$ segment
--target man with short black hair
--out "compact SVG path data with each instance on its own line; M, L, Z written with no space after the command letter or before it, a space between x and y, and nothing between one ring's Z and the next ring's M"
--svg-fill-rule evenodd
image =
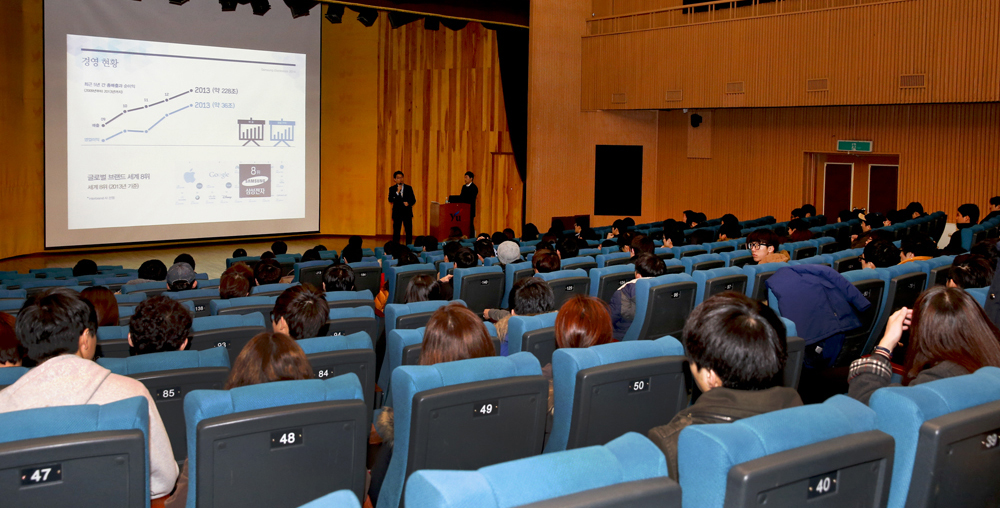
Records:
M988 207L989 213L983 218L982 222L986 222L991 220L996 217L1000 216L1000 196L995 196L990 198Z
M489 240L483 239L475 240L474 248L479 262L484 262L486 258L495 257L495 252L493 243Z
M613 222L612 226L611 231L607 234L606 239L614 239L618 238L621 234L626 233L627 229L627 223L622 219L618 219Z
M9 386L0 392L0 413L46 407L93 404L102 405L138 396L146 397L149 417L148 445L150 497L156 499L167 496L174 488L178 474L178 469L168 437L154 401L143 384L136 380L113 373L93 361L97 343L97 317L93 306L73 291L61 288L46 291L29 299L19 312L16 324L16 332L30 359L38 364Z
M694 404L678 413L669 424L651 429L647 435L665 454L667 461L667 471L672 479L678 480L678 437L683 429L694 424L730 423L737 420L773 411L802 405L802 400L794 389L782 386L782 374L787 358L786 330L780 319L770 308L739 293L727 292L709 298L693 310L685 323L682 338L691 373L702 394Z
M937 256L938 250L936 245L932 239L925 234L917 233L913 233L901 239L900 258L900 264L915 261L927 260Z
M900 260L900 252L893 243L886 240L877 240L868 243L864 248L862 255L860 257L862 268L868 269L883 268L887 268L898 264Z
M986 287L990 286L995 272L994 268L983 256L972 254L970 255L963 255L956 257L948 273L948 280L946 284L949 287L965 289Z
M269 284L274 284L280 281L282 274L281 266L274 258L260 260L254 267L254 276L257 286Z
M399 244L400 238L400 229L404 227L406 231L405 244L410 245L412 238L412 221L413 213L412 208L416 201L415 195L411 186L403 183L404 175L402 171L396 171L393 175L394 185L389 188L388 200L392 205L393 241Z
M610 304L610 312L615 340L622 340L635 318L635 284L637 280L646 277L657 277L666 273L666 267L664 261L651 253L641 252L634 256L632 260L635 266L634 279L622 285L613 295Z
M759 228L749 233L746 238L746 247L751 253L755 264L763 264L775 262L786 262L790 260L790 256L787 251L779 251L779 238L771 229L763 228Z
M98 266L95 261L88 259L82 259L77 262L72 271L73 277L77 277L89 275L97 275L99 272Z
M537 249L532 259L532 265L536 273L549 273L557 271L561 268L561 261L558 255L550 251L538 253Z
M571 236L572 237L564 237L557 242L557 254L562 260L580 256L579 255L579 245L576 238Z
M152 282L164 281L167 274L167 267L162 261L155 259L145 261L141 264L137 272L138 278L125 282L125 285L131 285Z
M287 254L288 249L287 245L284 241L278 240L273 242L271 246L271 251L276 255L282 255Z
M166 296L160 295L145 299L137 305L129 323L128 342L132 356L150 353L185 350L188 346L192 331L192 314L180 302Z
M185 253L180 254L174 259L173 264L182 263L186 263L194 270L196 266L194 259L192 255Z
M501 341L500 356L507 356L508 352L506 337L506 320L513 315L530 316L551 312L555 310L554 294L549 284L544 280L534 277L526 277L515 282L511 289L509 299L510 311L499 309L484 309L483 317L496 322Z
M297 340L317 337L329 318L329 305L322 291L310 284L306 283L286 289L277 299L271 317L273 330L277 333L283 333Z
M469 238L475 237L475 225L474 220L476 216L476 202L479 190L474 181L475 174L468 170L464 175L464 183L460 192L459 199L457 202L470 204L470 225Z
M967 250L962 246L961 231L977 224L980 216L980 211L978 205L967 203L958 207L956 221L956 230L952 235L948 244L941 252L946 255L955 255L967 252Z
M640 253L654 254L655 250L655 244L651 238L641 234L637 234L632 239L628 251L634 259Z
M180 262L171 266L167 273L166 281L168 290L172 292L189 290L197 288L196 275L192 267L185 262Z
M323 288L325 292L348 291L355 291L355 275L352 267L346 264L336 264L329 267L324 271L323 278Z

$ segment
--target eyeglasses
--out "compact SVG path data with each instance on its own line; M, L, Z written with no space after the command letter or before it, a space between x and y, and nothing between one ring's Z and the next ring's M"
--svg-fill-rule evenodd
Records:
M750 243L746 244L748 249L751 250L755 250L759 248L764 248L768 247L768 244L764 243Z

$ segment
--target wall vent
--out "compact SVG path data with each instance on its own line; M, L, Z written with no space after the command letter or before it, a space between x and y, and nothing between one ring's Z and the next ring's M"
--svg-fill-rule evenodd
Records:
M673 102L678 101L683 101L683 90L668 90L665 94L665 101Z
M911 74L909 75L901 75L899 85L901 89L914 88L926 88L926 75L922 74Z
M627 93L613 93L611 99L611 104L623 104L627 103Z
M728 94L740 94L745 93L745 89L744 82L726 82L725 93Z
M806 85L806 91L809 92L828 91L829 87L828 78L822 78L820 79L813 79L807 80Z

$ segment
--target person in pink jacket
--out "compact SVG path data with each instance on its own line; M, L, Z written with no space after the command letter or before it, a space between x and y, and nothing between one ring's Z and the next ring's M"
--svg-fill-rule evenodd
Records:
M0 413L43 407L109 403L137 396L146 397L149 409L149 435L150 493L152 500L166 496L173 490L178 474L178 469L167 434L153 399L143 384L136 380L113 373L93 361L97 344L96 329L96 313L92 305L70 289L54 288L28 300L18 315L16 323L16 334L27 352L27 357L38 364L17 381L0 392Z

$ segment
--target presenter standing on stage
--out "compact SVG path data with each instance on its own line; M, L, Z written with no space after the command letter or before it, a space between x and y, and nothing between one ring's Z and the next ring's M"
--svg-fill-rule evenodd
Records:
M468 170L464 176L464 184L461 190L459 198L461 203L466 203L470 205L470 227L469 238L475 238L475 229L474 220L476 216L476 202L478 194L478 188L474 182L474 173Z
M416 202L412 186L403 183L404 175L401 171L396 171L393 176L395 183L389 190L388 200L392 205L393 235L393 241L399 243L400 239L400 228L405 226L406 234L406 245L412 244L412 220L413 214L412 207Z

